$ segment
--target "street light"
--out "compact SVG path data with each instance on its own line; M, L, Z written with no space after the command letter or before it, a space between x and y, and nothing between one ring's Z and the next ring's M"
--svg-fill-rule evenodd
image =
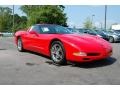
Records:
M106 25L107 13L107 5L105 5L105 22L104 26L105 24L104 28L106 31Z

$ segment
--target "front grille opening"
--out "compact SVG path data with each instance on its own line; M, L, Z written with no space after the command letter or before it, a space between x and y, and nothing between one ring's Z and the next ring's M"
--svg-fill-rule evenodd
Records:
M83 58L83 60L90 60L90 58Z
M99 56L101 54L99 53L87 53L87 56Z

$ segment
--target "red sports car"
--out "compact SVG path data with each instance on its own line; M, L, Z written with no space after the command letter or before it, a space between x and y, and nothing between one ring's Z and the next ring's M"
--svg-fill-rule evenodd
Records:
M54 63L59 64L65 64L68 59L68 61L81 62L85 62L97 60L101 60L110 56L111 56L112 52L112 48L109 42L106 41L99 37L86 34L74 34L71 32L66 28L62 26L57 25L45 24L37 24L32 26L26 31L19 31L15 33L15 40L18 50L21 51L28 50L40 53L48 56L52 59Z

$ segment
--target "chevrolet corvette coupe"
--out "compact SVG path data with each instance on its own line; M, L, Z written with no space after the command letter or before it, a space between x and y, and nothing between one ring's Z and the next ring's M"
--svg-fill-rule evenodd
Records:
M101 60L106 58L110 56L111 56L112 52L112 48L109 42L108 42L97 36L90 35L86 34L75 34L71 32L66 28L62 26L49 24L36 24L32 26L27 30L19 31L15 33L15 40L17 47L17 49L21 52L25 50L33 51L51 57L54 63L59 64L66 64L67 61L80 62L87 62L97 60Z

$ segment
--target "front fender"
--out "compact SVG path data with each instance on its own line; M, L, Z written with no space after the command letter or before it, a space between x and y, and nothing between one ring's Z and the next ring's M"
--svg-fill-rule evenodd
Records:
M74 52L78 52L81 51L81 48L76 45L73 43L66 40L62 40L66 53L66 59L68 59L68 60L72 58L73 58L73 54Z

